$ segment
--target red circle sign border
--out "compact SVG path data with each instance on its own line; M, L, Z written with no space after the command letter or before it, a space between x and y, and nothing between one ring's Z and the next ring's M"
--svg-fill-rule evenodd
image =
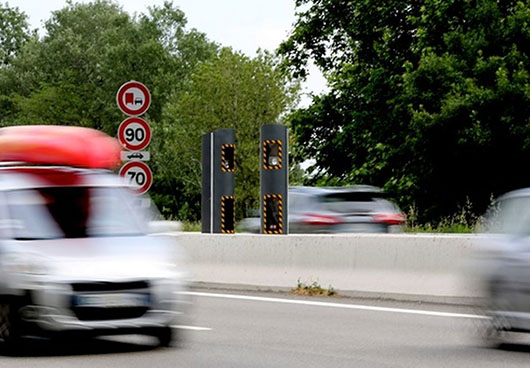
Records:
M126 172L132 167L139 167L143 169L147 175L146 182L143 186L137 189L132 189L138 194L143 194L147 192L150 188L152 184L153 175L151 169L144 162L138 161L131 161L122 166L119 171L119 176L124 177Z
M148 146L151 140L152 134L150 126L144 119L137 117L129 117L121 122L118 131L118 139L121 145L125 148L132 151L139 151L143 149ZM125 139L124 133L127 126L132 123L137 123L141 125L144 129L146 133L146 137L142 143L137 145L133 145L127 142Z
M125 83L120 87L117 93L116 97L116 101L119 108L126 115L134 117L139 116L145 113L149 109L151 102L151 96L149 91L147 87L143 84L139 82L133 80ZM123 96L125 91L130 88L136 88L140 89L143 93L147 100L141 108L137 110L132 110L128 108L123 103Z

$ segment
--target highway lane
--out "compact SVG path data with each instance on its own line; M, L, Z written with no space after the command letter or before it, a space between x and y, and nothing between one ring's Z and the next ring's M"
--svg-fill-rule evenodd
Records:
M122 337L56 344L43 341L33 341L28 344L26 354L22 356L0 356L0 367L15 368L111 367L116 368L157 367L481 367L528 367L530 360L530 344L510 345L502 349L489 349L482 347L472 338L471 330L483 320L474 318L474 310L437 305L397 303L339 298L312 298L270 293L254 293L204 292L196 289L195 305L190 319L183 328L177 329L183 341L174 348L153 348L154 340L138 336Z

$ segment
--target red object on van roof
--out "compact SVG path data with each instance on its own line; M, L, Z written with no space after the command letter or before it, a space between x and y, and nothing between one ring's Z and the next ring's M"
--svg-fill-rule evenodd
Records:
M117 167L120 163L120 154L121 148L117 140L99 131L88 128L68 126L55 126L35 125L33 126L15 126L0 129L0 161L11 161L35 164L61 165L88 168L104 168L108 169Z

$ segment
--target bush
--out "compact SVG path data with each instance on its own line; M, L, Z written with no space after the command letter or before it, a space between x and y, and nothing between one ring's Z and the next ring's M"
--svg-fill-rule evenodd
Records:
M414 233L471 233L477 230L477 227L481 225L483 221L483 217L479 215L473 210L473 206L469 198L466 198L464 205L460 206L458 212L450 216L441 218L437 221L433 223L430 222L422 224L417 222L417 209L414 205L410 207L407 216L407 220L405 228L405 232Z

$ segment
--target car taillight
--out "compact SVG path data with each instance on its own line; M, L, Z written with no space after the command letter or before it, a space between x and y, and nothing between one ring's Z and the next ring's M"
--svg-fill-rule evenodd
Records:
M315 225L319 226L326 225L334 225L342 223L342 220L338 217L333 216L329 215L307 214L306 214L302 222L307 225Z
M390 225L402 225L405 221L405 216L404 214L382 213L384 214L379 214L375 215L372 217L375 222L382 223Z

